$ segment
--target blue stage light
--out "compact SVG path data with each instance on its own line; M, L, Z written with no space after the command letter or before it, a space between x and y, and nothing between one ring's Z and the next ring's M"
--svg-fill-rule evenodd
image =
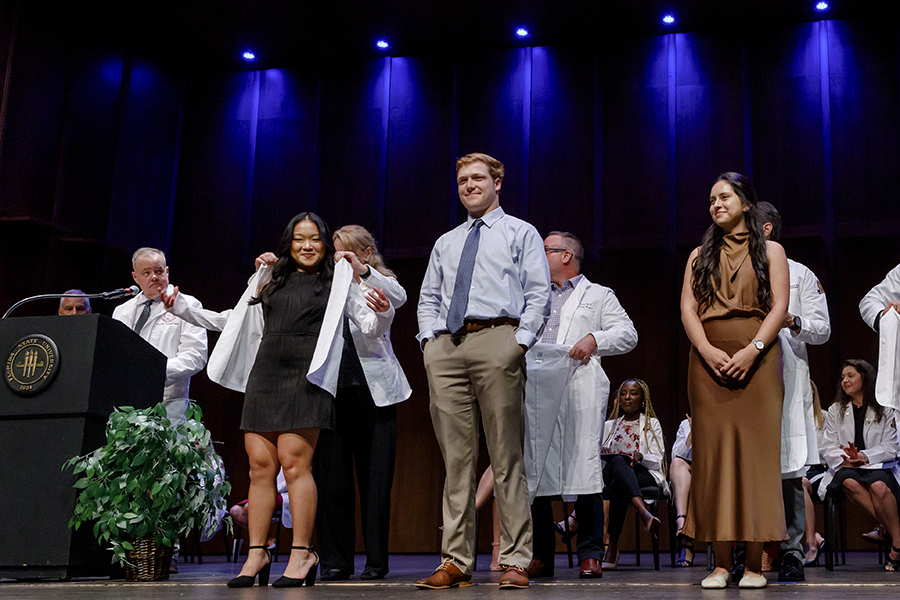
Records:
M529 30L524 27L518 27L515 32L516 36L520 38L526 38L530 36L530 34Z
M818 11L822 12L827 11L830 7L829 3L828 2L820 1L815 5L815 9Z
M667 14L662 17L662 22L666 25L673 25L676 21L675 16L672 14Z
M245 61L250 62L251 62L255 61L257 57L256 56L252 51L246 50L248 51L243 52L242 57Z
M388 41L384 39L380 39L376 41L376 45L379 49L384 50L389 49L390 45Z

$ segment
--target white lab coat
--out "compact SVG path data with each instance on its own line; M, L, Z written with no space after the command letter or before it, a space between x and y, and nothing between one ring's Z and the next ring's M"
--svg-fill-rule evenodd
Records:
M819 345L828 341L831 330L826 295L815 274L805 266L789 259L790 293L788 312L801 318L801 329L797 334L783 327L779 333L783 355L783 372L785 388L782 427L781 462L782 474L787 477L801 477L807 464L818 464L818 450L816 442L812 392L806 344Z
M208 374L211 380L227 388L243 392L257 353L264 326L261 304L248 306L249 299L257 295L259 288L272 277L268 267L263 265L251 278L247 288L234 309L220 313L197 308L177 299L170 311L190 322L223 332L210 358ZM364 298L350 291L355 284L352 275L352 268L347 261L340 261L335 266L334 279L307 379L334 395L336 391L340 360L343 347L343 320L345 311L363 336L378 338L388 332L395 313L393 304L386 313L375 313L366 306Z
M883 281L872 288L861 300L859 304L859 309L861 316L866 323L874 329L874 325L878 316L891 301L900 301L900 265L897 265L888 273Z
M610 381L601 366L601 357L627 353L635 347L638 337L633 324L611 289L591 282L583 277L562 307L556 343L569 349L586 335L592 333L597 343L597 347L587 363L577 366L569 384L550 438L550 446L540 481L535 484L537 496L572 495L600 493L603 489L602 466L599 453L610 390ZM526 402L526 414L530 406Z
M649 471L658 485L662 488L664 495L668 496L669 492L668 484L663 471L663 463L665 459L664 438L661 426L658 419L651 417L650 426L652 434L645 430L647 419L646 414L640 414L638 426L640 431L639 444L638 448L642 456L641 464ZM605 421L604 437L602 446L608 448L612 446L612 437L616 427L616 421L623 417Z
M879 361L876 380L876 398L880 405L900 411L900 313L891 310L881 318L879 330Z
M691 432L691 425L689 419L684 419L680 424L676 434L671 453L673 458L678 457L689 462L692 462L692 447L687 447L687 437Z
M351 335L363 370L370 393L376 406L381 407L389 406L404 401L411 396L411 388L392 347L389 328L381 335L366 335L351 318L350 325ZM358 285L354 281L350 286L350 292L356 303L366 306L365 295L368 288L380 288L390 301L394 311L406 302L407 297L404 289L395 278L384 275L372 268L370 276Z
M881 420L876 423L874 410L867 409L863 432L866 448L861 451L869 458L869 464L860 468L878 469L885 468L891 470L896 480L900 483L900 467L897 462L900 451L900 439L898 435L896 423L896 412L890 408L885 408ZM854 415L850 404L844 405L836 401L829 408L826 414L821 452L828 469L819 487L819 495L823 500L829 484L843 461L841 445L846 446L855 439L855 424Z
M167 312L159 300L151 306L151 311L148 319L142 328L140 336L167 357L165 389L163 399L167 406L170 418L174 421L183 418L189 396L189 384L191 376L202 370L207 361L207 335L204 329ZM113 312L113 318L123 323L132 330L144 308L143 304L148 298L142 293L116 307ZM183 298L183 303L193 309L202 309L201 303L195 298L186 294L180 294Z

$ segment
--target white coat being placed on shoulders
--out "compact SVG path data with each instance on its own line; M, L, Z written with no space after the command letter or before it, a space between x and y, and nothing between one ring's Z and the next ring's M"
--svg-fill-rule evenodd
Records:
M220 313L199 309L179 300L181 293L170 310L185 320L215 330L221 330L222 334L213 351L208 370L210 379L230 389L243 392L255 359L264 328L262 305L248 305L248 300L257 295L260 287L271 278L269 267L261 266L251 279L247 288L234 309ZM395 312L393 304L386 313L376 313L369 309L362 294L357 294L353 288L358 288L352 277L352 269L346 260L336 264L330 293L312 362L307 377L310 381L335 395L341 355L343 348L343 320L346 314L365 340L381 338L389 331Z
M533 433L548 440L549 447L543 467L525 464L529 476L529 489L535 489L537 496L596 494L603 490L602 466L599 453L610 390L610 382L601 365L601 357L628 353L637 344L637 333L632 322L611 289L591 282L583 276L561 309L560 322L555 343L569 349L588 334L592 334L598 345L586 363L576 366L554 423L550 418L552 432L540 431ZM542 409L540 399L526 395L526 419L533 421L528 412ZM541 473L538 481L531 481L532 473ZM539 450L534 458L539 460L541 455ZM529 354L533 360L533 349ZM529 381L533 374L529 371Z

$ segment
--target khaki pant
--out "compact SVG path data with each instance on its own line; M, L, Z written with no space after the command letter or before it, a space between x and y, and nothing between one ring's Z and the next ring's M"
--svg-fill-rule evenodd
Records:
M523 411L525 368L524 355L514 336L515 329L508 324L469 334L457 345L450 334L442 335L428 342L423 351L430 392L430 410L437 439L443 455L446 471L442 508L443 520L442 556L452 560L465 574L472 571L475 553L475 498L480 419L482 419L493 470L500 523L500 564L527 567L532 557L532 525L523 457Z

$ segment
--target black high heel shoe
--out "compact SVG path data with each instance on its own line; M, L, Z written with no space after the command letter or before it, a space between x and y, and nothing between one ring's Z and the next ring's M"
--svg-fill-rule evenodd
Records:
M308 572L306 577L302 579L283 576L273 582L272 587L277 588L300 587L305 584L308 587L314 586L319 563L319 557L311 545L308 546L292 546L293 549L307 550L315 556L315 562Z
M266 546L249 546L247 550L260 549L265 551L267 558L267 562L265 566L260 569L256 575L252 576L245 575L236 577L227 582L228 588L247 588L253 586L257 576L259 579L259 585L263 587L267 586L272 562L271 556Z

